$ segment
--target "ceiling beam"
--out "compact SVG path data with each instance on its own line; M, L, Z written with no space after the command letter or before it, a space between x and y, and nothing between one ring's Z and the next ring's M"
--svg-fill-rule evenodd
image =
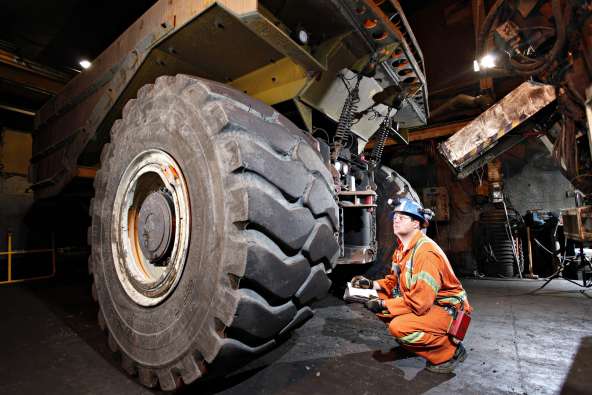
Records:
M0 103L0 109L8 111L14 112L33 117L36 115L36 112L24 108L7 105Z
M16 55L0 49L0 74L2 78L10 81L18 85L35 88L51 94L56 94L63 88L71 77L66 74L34 62L22 58Z
M423 129L411 131L409 133L409 142L428 140L452 135L467 125L471 121L460 121L458 122L435 126ZM390 146L399 144L394 138L388 138L384 146ZM373 148L374 144L374 139L368 142L365 148L367 150Z

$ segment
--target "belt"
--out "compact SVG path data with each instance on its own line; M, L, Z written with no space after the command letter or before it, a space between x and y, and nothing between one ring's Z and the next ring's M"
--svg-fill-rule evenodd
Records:
M454 318L455 318L457 314L457 310L452 306L445 305L447 306L441 306L448 314Z

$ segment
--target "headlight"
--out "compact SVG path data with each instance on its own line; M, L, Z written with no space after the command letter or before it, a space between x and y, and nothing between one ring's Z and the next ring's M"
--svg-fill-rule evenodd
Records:
M308 32L305 30L302 29L298 31L297 36L300 43L300 44L305 45L308 43L309 37Z

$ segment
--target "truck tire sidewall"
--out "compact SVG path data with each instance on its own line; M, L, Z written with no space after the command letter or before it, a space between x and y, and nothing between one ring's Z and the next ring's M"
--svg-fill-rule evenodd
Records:
M150 120L147 124L135 125L126 124L115 139L112 156L109 160L109 167L98 232L101 240L96 240L93 247L100 246L100 258L94 261L102 264L94 270L99 303L109 329L119 346L136 362L148 361L155 366L166 363L186 352L193 340L178 341L179 337L195 336L209 315L211 295L215 294L222 251L220 247L224 234L222 213L214 197L221 195L220 185L216 185L217 169L210 168L210 163L216 163L213 152L203 148L211 146L204 127L194 115L179 101L175 107L175 115L170 114L166 124L159 120L158 116L150 117L150 113L146 114ZM163 150L174 158L179 165L188 187L191 214L190 237L185 266L181 278L172 293L158 305L148 308L140 306L132 301L123 288L116 273L111 249L112 237L112 214L116 192L122 175L130 161L141 152L151 148ZM201 303L193 303L193 299L202 299ZM163 112L151 110L157 116Z
M403 196L419 202L419 197L415 191L403 177L393 170L385 166L380 166L375 173L375 180L377 187L378 198L376 211L377 241L378 248L375 262L366 274L374 278L379 278L387 274L392 262L392 256L397 245L397 239L393 232L392 219L391 215L392 209L387 202L389 198L393 198L402 192L400 184L407 185L408 191Z

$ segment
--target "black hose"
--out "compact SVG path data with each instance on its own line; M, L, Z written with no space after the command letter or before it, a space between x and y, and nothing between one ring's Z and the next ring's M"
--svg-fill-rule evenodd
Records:
M478 43L479 59L484 53L487 38L489 35L495 18L502 5L503 5L505 0L497 0L491 8L484 21L480 30L478 38Z
M537 74L545 70L550 66L551 62L559 53L562 50L565 43L566 33L565 25L559 0L552 0L552 8L555 21L557 38L552 49L544 56L529 64L521 63L513 59L510 59L511 66L517 71L522 74ZM570 14L568 10L568 17Z
M525 62L526 64L510 58L510 64L515 74L527 76L538 74L546 70L550 66L553 59L558 56L564 46L566 38L566 31L565 27L569 22L569 18L571 14L567 9L570 4L566 5L567 18L564 22L563 15L560 4L560 0L552 0L552 5L553 15L555 20L557 37L553 47L546 55L538 59L534 59L528 58L522 55L519 58ZM486 41L493 27L493 23L501 8L505 0L497 0L486 17L481 28L478 39L478 48L481 56L485 51Z

